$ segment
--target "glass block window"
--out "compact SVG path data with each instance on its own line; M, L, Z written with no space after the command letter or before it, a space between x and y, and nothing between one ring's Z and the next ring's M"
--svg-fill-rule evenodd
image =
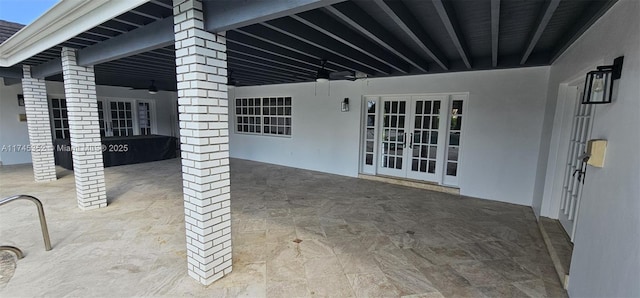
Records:
M267 135L291 136L291 131L292 123L291 119L292 97L265 97L263 98L239 98L235 100L236 122L236 131L239 133L245 133Z
M236 116L237 132L248 133L252 133L261 134L262 123L261 112L261 98L243 98L241 99L236 99Z
M59 139L64 139L69 138L69 129L67 109L66 103L66 99L62 98L60 99L51 99L52 106L51 107L53 119L54 138Z

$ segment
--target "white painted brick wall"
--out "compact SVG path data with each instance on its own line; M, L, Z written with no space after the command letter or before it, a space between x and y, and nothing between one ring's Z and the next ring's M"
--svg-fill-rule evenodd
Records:
M54 159L50 117L48 106L45 81L44 79L36 79L31 77L31 67L26 65L23 68L23 75L22 84L25 106L27 117L27 122L34 177L36 182L52 181L57 179Z
M69 120L69 128L72 150L72 155L78 205L80 209L85 210L106 207L107 201L103 161L101 146L102 146L99 125L94 70L92 66L86 67L77 65L76 54L73 49L64 47L61 51L65 93Z
M228 104L226 80L226 40L223 34L214 34L204 30L202 4L200 0L174 0L174 21L180 128L182 157L183 187L185 206L185 221L187 240L188 274L203 284L208 285L232 271L231 225L229 204L230 197L228 129Z

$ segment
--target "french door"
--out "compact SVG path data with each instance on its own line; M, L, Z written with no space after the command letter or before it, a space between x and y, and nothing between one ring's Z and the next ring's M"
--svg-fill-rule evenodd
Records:
M362 169L364 173L386 175L435 182L441 184L453 185L457 184L457 175L458 153L462 119L456 109L462 110L462 99L451 95L423 95L421 96L372 97L365 98L365 108L363 128L364 139L363 164ZM448 138L447 133L458 137ZM455 105L456 111L451 110ZM379 109L375 109L379 102Z
M563 179L563 184L560 209L559 220L565 230L573 241L575 233L575 229L582 192L584 176L582 174L583 167L586 167L581 157L586 150L587 141L589 140L592 126L592 118L595 107L592 105L587 105L581 104L584 86L578 86L577 98L575 100L572 118L572 126L569 141L567 159Z
M123 99L104 99L98 101L98 110L101 136L122 136L145 135L154 133L152 110L152 103L148 101Z
M382 120L380 144L380 150L379 173L385 175L402 176L406 176L407 146L407 129L409 125L408 109L411 103L410 98L384 98L382 102Z

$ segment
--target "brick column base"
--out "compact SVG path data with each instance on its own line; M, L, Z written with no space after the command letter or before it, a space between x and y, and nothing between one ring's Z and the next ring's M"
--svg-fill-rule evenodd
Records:
M204 30L202 4L200 0L174 0L175 39L181 144L188 268L188 274L206 286L232 271L229 162L228 129L228 115L226 45L226 40L224 34L214 34Z
M64 47L62 51L62 64L69 123L69 131L70 135L78 206L84 210L106 207L107 201L100 131L98 113L94 70L92 66L86 67L77 65L76 54L73 49Z
M25 107L27 118L27 122L34 177L36 182L42 182L57 180L54 158L50 119L47 98L45 80L32 78L30 66L25 65L23 68L23 75L22 84Z

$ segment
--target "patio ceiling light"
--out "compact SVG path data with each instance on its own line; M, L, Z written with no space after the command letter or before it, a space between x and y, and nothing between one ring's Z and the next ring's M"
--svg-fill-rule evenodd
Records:
M148 89L148 93L151 94L155 94L158 92L158 88L155 85L155 80L151 80L151 84Z
M326 66L327 60L325 59L323 59L321 63L321 67L318 70L316 76L316 82L328 82L330 77L330 75L329 71L325 69L325 64Z

